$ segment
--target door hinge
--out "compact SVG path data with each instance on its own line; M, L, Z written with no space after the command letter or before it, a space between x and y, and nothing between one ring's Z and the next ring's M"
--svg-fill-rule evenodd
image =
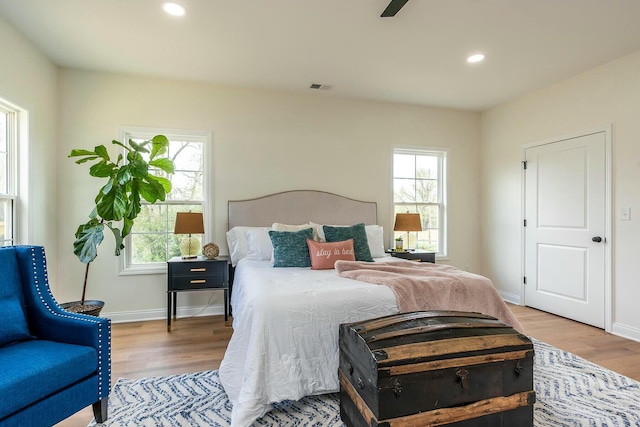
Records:
M527 280L525 275L523 278L523 282L526 286L527 283Z
M526 171L527 167L527 161L522 161L523 169L525 169Z
M528 220L524 219L523 222L524 227L528 226L527 225L527 221Z

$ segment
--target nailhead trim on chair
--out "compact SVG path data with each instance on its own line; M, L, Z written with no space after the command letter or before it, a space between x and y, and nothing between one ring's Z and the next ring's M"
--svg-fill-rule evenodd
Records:
M102 335L102 323L87 317L68 314L63 314L59 311L66 313L59 305L51 292L48 282L48 273L44 248L40 247L43 262L44 280L45 285L44 290L52 301L56 302L57 307L60 311L53 310L44 297L42 288L38 279L37 270L36 247L31 247L32 263L34 275L34 281L40 300L50 313L55 316L88 322L98 324L100 338ZM98 338L98 372L99 394L100 398L106 397L110 391L111 379L111 364L108 363L107 375L109 388L104 395L102 387L104 375L103 359L102 354L102 339ZM107 358L110 359L111 351L111 344L109 340L107 351ZM108 328L110 334L111 332L111 323L108 321Z

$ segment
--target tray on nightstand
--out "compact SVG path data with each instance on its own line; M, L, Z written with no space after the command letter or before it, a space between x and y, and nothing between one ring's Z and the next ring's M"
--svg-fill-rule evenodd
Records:
M408 251L398 251L389 249L385 252L394 257L410 260L424 262L428 262L435 263L435 252L431 252L418 250Z

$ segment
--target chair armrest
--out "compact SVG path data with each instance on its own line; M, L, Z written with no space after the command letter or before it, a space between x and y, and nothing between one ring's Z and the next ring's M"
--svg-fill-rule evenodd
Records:
M106 397L110 389L111 353L111 324L110 319L67 312L61 308L51 293L48 281L44 248L36 246L16 246L16 252L20 267L27 312L27 317L30 333L40 339L72 344L95 347L98 357L98 373L100 385L100 398Z

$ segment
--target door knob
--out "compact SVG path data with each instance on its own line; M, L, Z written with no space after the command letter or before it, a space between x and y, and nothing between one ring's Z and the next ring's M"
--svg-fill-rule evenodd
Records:
M598 243L602 241L602 238L600 236L596 236L592 238L593 243L594 242L597 242Z

